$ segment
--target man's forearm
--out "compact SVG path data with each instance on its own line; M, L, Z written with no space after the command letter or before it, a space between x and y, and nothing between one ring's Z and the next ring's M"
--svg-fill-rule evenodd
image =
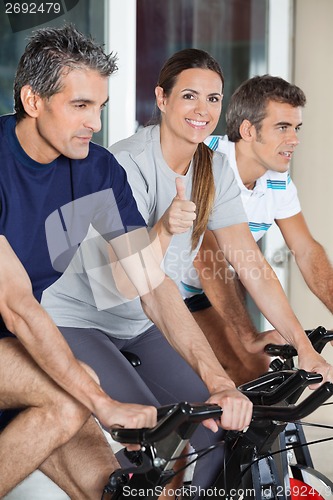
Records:
M28 296L23 298L12 311L12 330L41 369L51 377L58 385L89 409L92 413L96 413L106 399L109 399L94 379L87 372L75 358L67 343L58 329L46 312L33 297Z
M222 251L227 261L233 266L241 281L252 297L259 309L279 333L283 336L285 340L296 348L302 348L305 352L311 345L303 329L292 310L281 285L275 273L260 251L251 234L247 225L241 224L214 231L218 246Z
M307 284L311 290L322 302L329 310L333 314L333 268L324 249L320 244L316 242L309 251L305 252L301 257L296 254L296 262Z
M207 296L212 305L223 319L227 325L232 326L244 340L252 340L257 332L246 309L244 297L236 274L226 261L221 251L217 253L210 253L205 256L205 251L200 251L194 263L199 276L202 288Z
M253 342L256 336L257 332L246 309L243 295L239 284L237 275L234 270L229 264L215 237L214 233L206 230L199 253L194 263L200 278L202 288L208 297L211 303L228 326L232 327L244 342Z
M266 261L261 259L255 267L257 274L257 279L248 279L251 274L251 268L242 269L239 274L241 280L255 301L258 307L264 315L274 327L283 337L286 341L300 351L306 351L312 348L310 343L303 329L291 308L283 289L275 273Z
M0 262L0 313L9 331L16 335L37 364L61 387L83 404L91 411L95 410L102 396L102 392L99 386L77 361L65 340L50 317L33 296L30 280L24 268L4 236L0 236L0 250L2 258Z

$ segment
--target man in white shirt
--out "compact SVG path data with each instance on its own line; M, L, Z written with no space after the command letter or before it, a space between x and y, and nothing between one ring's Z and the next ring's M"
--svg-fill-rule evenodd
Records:
M280 78L266 75L252 78L243 83L232 96L226 113L227 135L223 137L211 136L205 141L212 149L227 155L241 191L242 200L247 214L251 232L256 241L260 240L275 221L280 229L287 245L292 253L307 284L316 296L333 312L333 269L323 247L312 237L302 213L295 186L289 176L289 168L293 153L299 142L298 133L302 124L302 110L307 100L302 90ZM218 251L214 238L210 232L206 232L199 256L195 264L198 276L193 273L183 279L184 292L188 306L212 345L221 363L237 384L253 378L268 368L269 358L262 353L262 348L268 340L279 339L276 332L269 332L259 336L247 313L239 283L223 256Z

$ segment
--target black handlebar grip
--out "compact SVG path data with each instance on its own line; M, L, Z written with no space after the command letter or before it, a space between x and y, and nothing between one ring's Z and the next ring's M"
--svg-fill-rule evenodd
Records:
M173 405L158 408L158 424L153 428L134 429L116 428L111 429L111 435L114 441L131 444L141 444L145 442L152 443L159 441L169 436L172 431L178 428L185 422L194 423L198 423L210 418L218 419L221 416L222 410L220 406L213 404L204 403L196 404L192 404L184 402Z
M271 344L267 344L264 349L264 350L268 355L273 356L279 356L285 359L290 359L295 356L297 356L297 350L292 346L288 344L281 345Z
M121 428L112 428L110 432L113 439L117 442L129 444L141 444L144 440L145 433L147 429L145 428L137 429L129 428L131 429Z
M305 331L315 350L320 353L328 342L333 340L333 331L327 330L322 326L318 326L315 330L305 330ZM290 359L297 355L297 350L292 346L288 344L283 345L269 344L265 346L264 351L271 356L279 356L285 359Z
M324 384L311 394L299 404L295 406L253 406L253 420L271 420L289 422L297 421L307 416L317 409L322 404L330 398L333 394L333 384L329 382L324 383Z
M283 401L287 401L290 396L304 390L306 386L322 382L322 375L318 373L310 372L303 370L284 370L276 372L271 372L263 376L263 383L255 385L255 381L254 380L251 387L250 383L240 386L240 390L255 404L260 405L271 405L280 403ZM268 385L271 379L271 386ZM256 380L260 383L260 378Z

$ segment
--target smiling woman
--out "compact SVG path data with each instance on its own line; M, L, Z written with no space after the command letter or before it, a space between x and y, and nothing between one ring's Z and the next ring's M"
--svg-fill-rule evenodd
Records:
M198 146L206 137L210 130L214 130L220 115L222 107L222 82L219 75L208 69L193 68L181 71L171 92L166 92L161 85L157 86L155 92L157 105L161 115L161 139L164 156L169 166L177 173L183 175L187 171Z
M198 216L194 221L191 247L194 251L207 224L214 197L214 183L212 169L212 156L203 143L204 139L216 128L221 113L224 81L222 70L216 60L206 52L196 49L187 49L178 52L169 58L161 69L157 85L155 90L157 111L155 122L160 124L161 149L165 160L169 168L177 174L183 175L187 173L193 161L193 184L189 195L196 206Z

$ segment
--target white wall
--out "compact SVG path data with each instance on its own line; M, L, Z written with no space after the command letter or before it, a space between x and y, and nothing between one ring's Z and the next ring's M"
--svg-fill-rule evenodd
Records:
M295 0L295 43L294 66L295 70L294 81L305 91L307 98L307 104L303 116L303 125L300 137L301 143L297 150L293 164L292 176L298 188L303 211L311 231L315 238L324 245L332 261L333 258L333 171L332 130L333 100L333 0ZM295 264L291 264L290 281L290 299L295 312L306 329L321 324L327 328L333 328L333 317L308 289L305 285Z
M110 77L110 101L108 107L108 146L120 140L133 134L136 128L135 117L136 83L136 0L105 0L107 14L106 16L108 37L107 42L108 51L116 53L118 57L118 72Z
M267 57L267 73L272 75L281 77L289 81L291 80L292 57L292 45L291 40L293 29L293 0L269 0L269 10L267 40L268 44ZM288 251L285 242L277 225L274 223L264 238L264 253L267 260L273 268L278 277L281 284L287 293L288 288L289 265L288 262ZM260 330L264 331L272 328L272 326L264 316L260 314Z

